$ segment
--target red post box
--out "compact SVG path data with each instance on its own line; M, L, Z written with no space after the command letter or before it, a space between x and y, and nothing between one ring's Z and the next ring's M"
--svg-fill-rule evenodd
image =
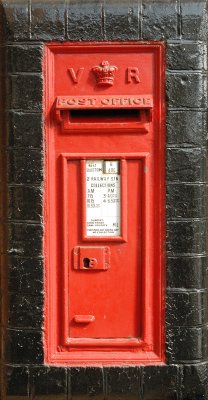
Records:
M45 69L45 98L46 156L47 174L45 180L45 264L46 268L45 337L45 359L47 363L75 365L162 363L164 359L163 342L163 296L164 182L164 72L163 45L159 43L123 43L50 44L46 46Z

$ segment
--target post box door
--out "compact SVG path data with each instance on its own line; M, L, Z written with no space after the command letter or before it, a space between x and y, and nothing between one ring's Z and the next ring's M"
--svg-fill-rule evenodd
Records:
M67 166L68 182L68 226L73 226L73 230L69 231L69 291L70 295L69 308L69 327L70 337L107 338L140 338L141 302L141 248L142 244L141 229L142 161L138 159L112 159L106 160L97 158L84 160L68 160ZM105 169L107 164L114 166L115 173Z

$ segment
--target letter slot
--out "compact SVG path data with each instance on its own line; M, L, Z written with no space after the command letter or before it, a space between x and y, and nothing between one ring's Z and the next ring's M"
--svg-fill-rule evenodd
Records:
M86 100L78 96L70 97L57 97L55 105L57 120L61 123L63 131L73 130L74 132L85 131L92 129L106 130L113 129L117 130L122 128L123 130L138 129L144 133L148 131L149 122L152 120L152 113L153 101L152 96L142 96L132 97L123 95L119 97L115 96L100 96L100 95L95 98L89 96Z

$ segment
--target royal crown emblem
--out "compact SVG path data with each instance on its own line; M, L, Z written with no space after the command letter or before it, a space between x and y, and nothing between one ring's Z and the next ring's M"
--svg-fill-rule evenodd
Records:
M115 72L119 69L116 66L112 65L110 65L108 61L102 61L100 65L93 67L92 70L96 76L97 81L97 85L102 86L112 86L114 83Z

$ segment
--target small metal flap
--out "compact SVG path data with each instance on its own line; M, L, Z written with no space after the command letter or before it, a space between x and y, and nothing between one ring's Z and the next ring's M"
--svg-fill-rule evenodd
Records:
M107 270L110 266L110 248L102 246L96 247L80 246L76 246L73 250L73 263L74 269L77 269L89 271L94 270Z

